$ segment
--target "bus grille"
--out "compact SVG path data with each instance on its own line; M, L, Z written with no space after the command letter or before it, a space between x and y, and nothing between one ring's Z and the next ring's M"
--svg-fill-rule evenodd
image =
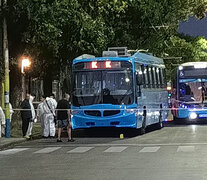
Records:
M103 116L110 116L115 115L120 113L120 110L105 110L103 114Z
M96 116L100 117L101 116L101 112L97 110L86 110L83 112L87 115L92 116Z

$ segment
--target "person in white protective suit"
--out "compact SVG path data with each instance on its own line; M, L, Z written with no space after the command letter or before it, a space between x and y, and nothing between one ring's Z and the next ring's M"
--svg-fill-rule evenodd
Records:
M0 137L2 137L2 133L4 136L5 132L5 126L6 122L5 119L5 115L3 110L0 106Z
M56 132L54 119L55 113L55 111L57 104L55 100L53 98L47 97L43 103L44 114L43 118L44 116L44 125L43 136L46 138L50 137L55 138L55 132Z
M43 131L44 133L44 107L43 109L44 102L46 98L43 94L40 99L41 102L38 104L37 111L37 118L39 122L40 120L41 124L42 132L42 136L44 136Z
M35 111L33 104L33 101L35 97L35 95L30 95L29 103L30 103L31 108L32 118L30 122L29 123L29 124L26 135L28 137L31 139L32 137L32 133L33 123L35 122L36 124L37 121Z
M50 96L50 97L52 100L55 106L56 108L57 106L57 102L55 98L55 94L54 96L53 92Z

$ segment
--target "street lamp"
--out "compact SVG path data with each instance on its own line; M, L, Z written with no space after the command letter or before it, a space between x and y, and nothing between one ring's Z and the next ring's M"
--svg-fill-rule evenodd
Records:
M22 58L21 62L21 66L22 80L22 102L24 100L26 92L25 85L25 70L24 72L25 68L29 68L31 66L31 62L29 58Z
M24 73L24 68L27 68L31 66L31 62L28 58L24 58L23 60L22 58L21 65L21 73L24 74L25 72Z

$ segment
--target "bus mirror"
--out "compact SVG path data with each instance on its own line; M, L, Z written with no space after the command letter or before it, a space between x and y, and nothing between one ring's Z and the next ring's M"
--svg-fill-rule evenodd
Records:
M137 74L136 77L136 81L137 85L143 85L143 76L139 74Z

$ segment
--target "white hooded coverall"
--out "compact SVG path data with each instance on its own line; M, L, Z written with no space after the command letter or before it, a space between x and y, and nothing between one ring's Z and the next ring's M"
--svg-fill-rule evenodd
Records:
M34 97L32 96L30 96L29 102L31 107L32 119L31 123L30 121L29 124L27 131L27 136L31 136L32 134L33 122L37 120L35 120L36 118L35 110L33 104Z
M54 99L47 97L45 101L43 102L44 116L43 114L44 124L43 136L46 137L50 137L48 136L54 137L55 135L55 130L56 132L54 118L56 106L57 106L56 101L55 103ZM49 104L49 108L48 106Z

